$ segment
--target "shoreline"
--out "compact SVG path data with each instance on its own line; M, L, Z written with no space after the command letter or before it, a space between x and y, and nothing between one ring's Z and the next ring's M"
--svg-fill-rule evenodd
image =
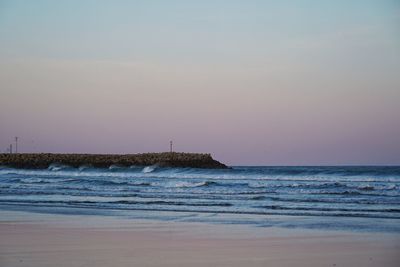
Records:
M265 214L231 213L219 212L211 212L153 209L95 209L88 207L71 207L53 206L49 205L45 206L34 206L23 204L8 204L0 203L0 212L19 212L31 214L42 214L42 216L86 216L96 216L104 218L117 218L121 220L131 219L138 220L149 220L163 222L172 221L188 223L203 223L217 225L239 225L262 229L274 228L283 229L306 230L359 233L372 233L391 234L398 235L400 241L400 228L395 220L388 218L375 218L328 216L309 216Z
M400 243L399 234L361 233L339 231L269 228L261 228L243 225L228 225L193 222L161 221L146 219L136 219L89 215L60 215L0 210L0 265L9 266L93 266L114 266L118 267L131 266L283 266L397 266L400 261L398 254Z

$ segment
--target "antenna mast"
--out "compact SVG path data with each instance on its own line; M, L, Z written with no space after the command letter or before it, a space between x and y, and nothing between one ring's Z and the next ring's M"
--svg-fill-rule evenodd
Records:
M15 140L15 153L18 153L18 138L16 135Z
M174 152L173 151L173 141L170 141L170 153Z

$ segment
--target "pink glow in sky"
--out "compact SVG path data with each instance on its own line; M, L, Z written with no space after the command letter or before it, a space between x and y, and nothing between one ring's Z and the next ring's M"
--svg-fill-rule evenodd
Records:
M364 1L323 3L302 1L279 4L266 1L219 2L159 1L152 2L120 1L69 1L62 3L51 1L20 2L3 0L0 4L0 151L5 152L15 135L20 137L20 151L25 152L129 153L165 151L169 150L169 140L173 140L177 151L211 153L217 159L232 165L400 164L400 6L393 1Z

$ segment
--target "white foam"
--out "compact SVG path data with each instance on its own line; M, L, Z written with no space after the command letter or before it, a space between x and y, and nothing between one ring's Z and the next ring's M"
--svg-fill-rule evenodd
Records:
M143 168L142 172L145 173L150 173L154 171L157 167L156 165L151 165L153 166L147 166L144 168Z

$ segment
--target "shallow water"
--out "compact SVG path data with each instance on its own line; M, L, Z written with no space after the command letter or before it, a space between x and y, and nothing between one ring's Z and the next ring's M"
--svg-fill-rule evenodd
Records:
M161 219L169 219L168 211L180 212L181 217L188 213L191 220L231 223L250 223L260 226L273 226L342 229L375 231L400 232L400 174L400 167L236 167L226 170L212 170L185 168L159 168L155 166L126 168L115 166L105 169L93 168L86 166L75 168L59 165L53 165L44 170L31 170L0 167L0 209L20 209L36 211L77 213L84 212L101 214L108 210L116 214L120 214L135 210L154 211L152 216Z

